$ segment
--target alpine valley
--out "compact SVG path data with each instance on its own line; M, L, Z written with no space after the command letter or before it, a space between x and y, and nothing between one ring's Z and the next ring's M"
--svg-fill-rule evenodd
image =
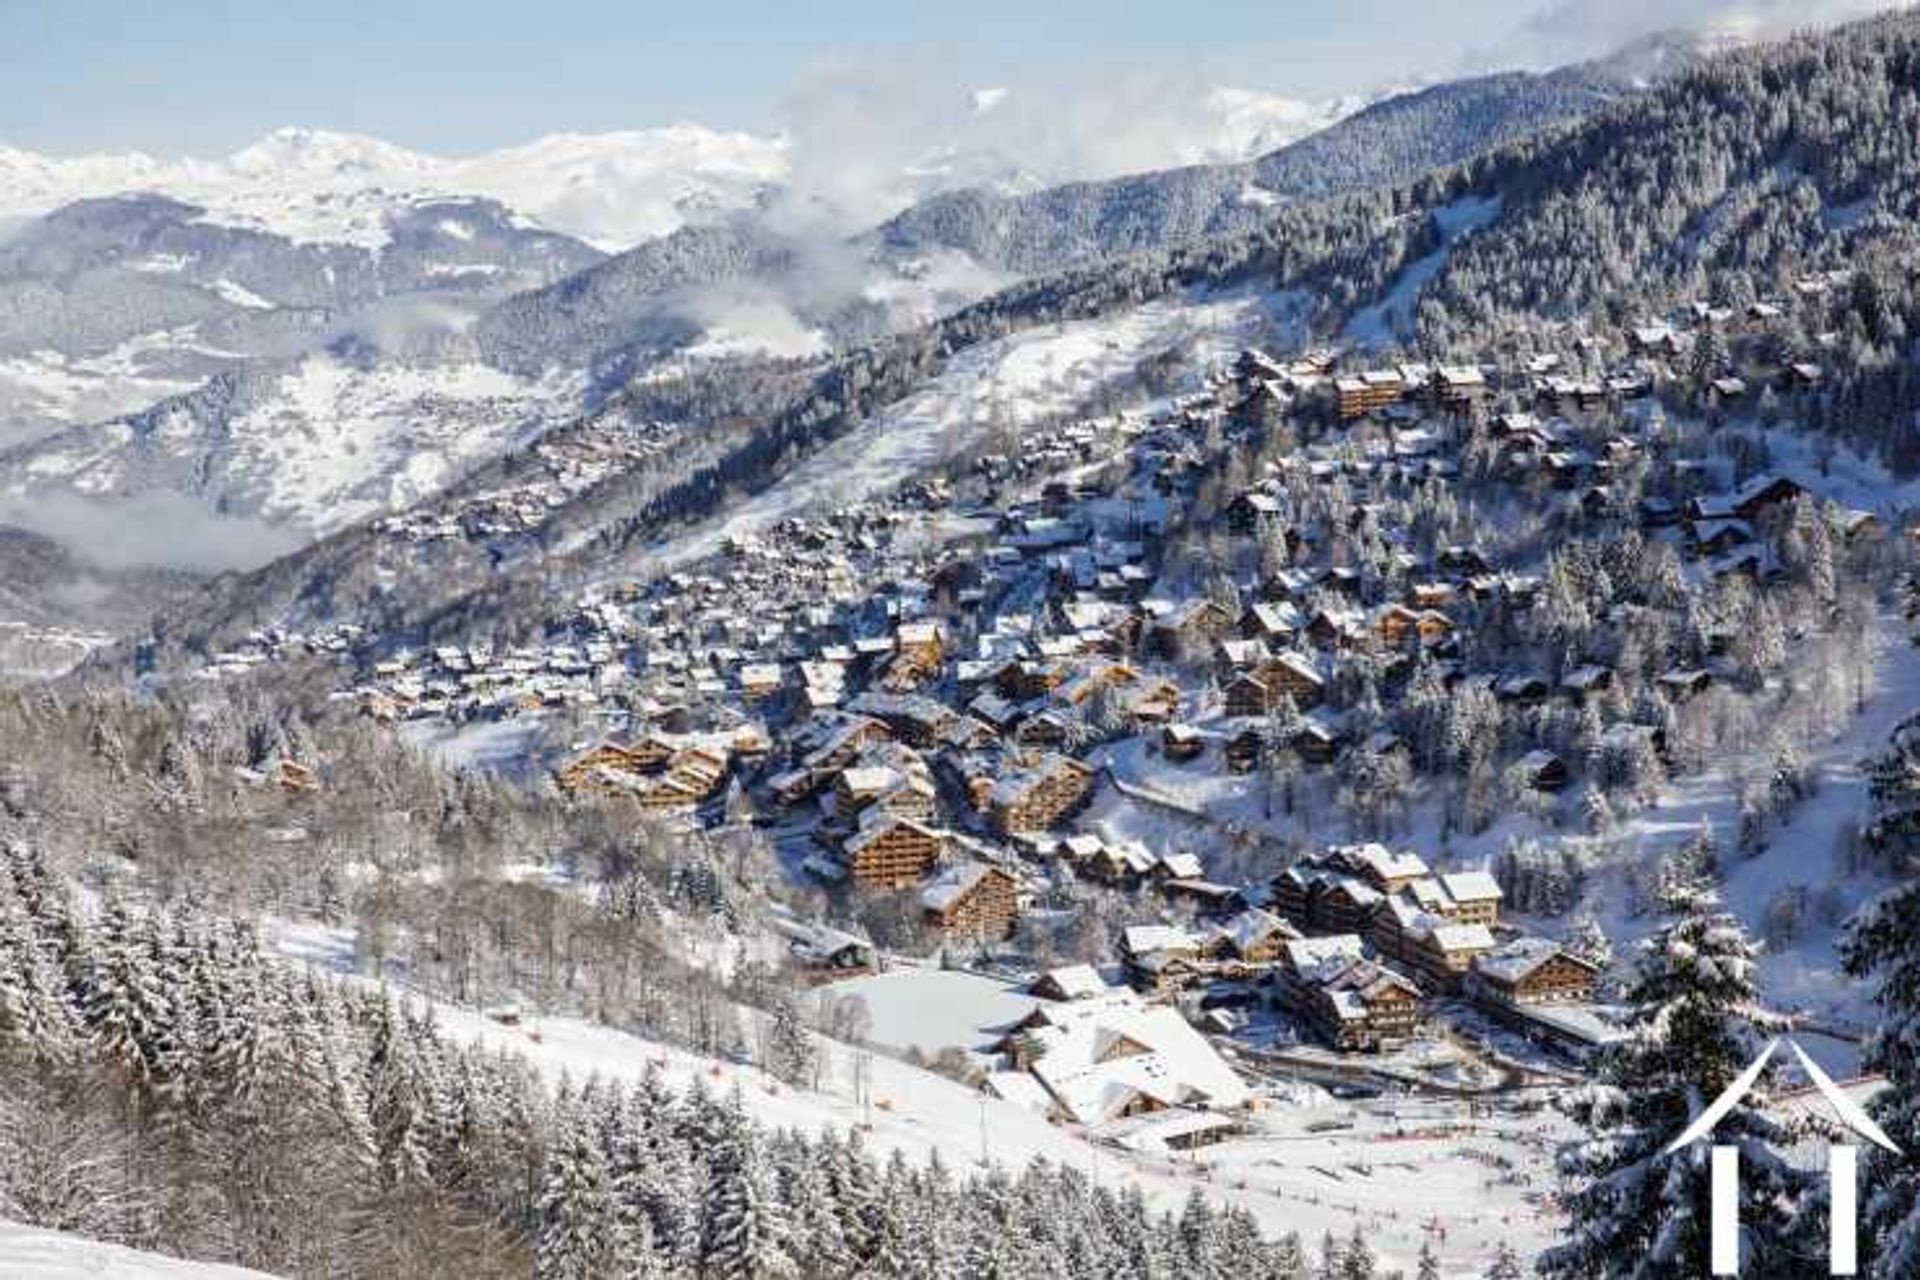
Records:
M797 97L784 130L573 133L454 159L347 133L282 128L222 159L0 153L0 1274L30 1276L1214 1278L1815 1277L1920 1277L1920 20L1903 10L1817 26L1695 24L1560 66L1491 69L1321 100L1117 76L1105 101L999 86L924 107ZM1833 1143L1858 1151L1858 1200L1827 1165Z

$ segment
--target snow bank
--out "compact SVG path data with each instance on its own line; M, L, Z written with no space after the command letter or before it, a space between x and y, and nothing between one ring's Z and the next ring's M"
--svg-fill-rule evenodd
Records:
M81 1236L39 1229L0 1221L0 1275L10 1280L179 1280L265 1280L266 1273L238 1267L186 1261L91 1240Z

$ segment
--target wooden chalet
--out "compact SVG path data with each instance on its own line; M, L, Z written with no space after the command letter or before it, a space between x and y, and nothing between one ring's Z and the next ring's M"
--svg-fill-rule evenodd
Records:
M947 936L997 940L1009 935L1018 916L1017 885L1012 875L998 867L980 863L971 863L948 870L924 885L919 896L929 923Z
M1470 970L1469 989L1479 998L1510 1006L1520 1006L1559 1003L1591 1003L1600 973L1598 966L1569 953L1549 940L1527 937L1475 957Z
M1090 768L1069 756L1049 753L1029 767L1003 777L994 785L988 806L991 823L1000 835L1052 828L1079 807L1091 794L1094 778Z
M945 834L926 823L895 815L877 807L867 811L865 820L841 842L841 860L859 886L877 889L905 889L919 883L940 861L945 847Z

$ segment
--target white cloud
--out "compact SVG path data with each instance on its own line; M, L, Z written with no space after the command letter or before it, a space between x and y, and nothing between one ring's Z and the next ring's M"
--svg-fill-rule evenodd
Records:
M193 498L176 492L158 490L116 499L95 499L67 493L40 494L30 501L17 498L0 501L0 523L11 524L62 543L78 557L101 568L164 567L210 572L251 569L296 549L306 540L295 531L273 527L261 521L217 515Z
M1602 55L1643 36L1666 32L1708 32L1749 40L1771 39L1797 30L1825 27L1893 8L1881 0L1586 0L1554 0L1473 61L1486 66L1550 66Z

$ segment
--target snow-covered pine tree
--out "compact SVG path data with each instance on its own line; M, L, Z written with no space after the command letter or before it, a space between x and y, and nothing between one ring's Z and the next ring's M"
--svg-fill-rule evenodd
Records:
M1708 1249L1709 1150L1703 1143L1668 1153L1667 1145L1740 1075L1760 1047L1754 948L1737 919L1721 910L1710 892L1676 892L1668 906L1679 913L1641 947L1630 992L1626 1037L1601 1052L1595 1083L1575 1095L1567 1109L1587 1132L1561 1154L1570 1224L1567 1237L1541 1257L1541 1270L1554 1277L1693 1280L1704 1272ZM1808 1184L1808 1175L1788 1164L1777 1152L1788 1135L1760 1109L1757 1096L1738 1103L1718 1125L1714 1140L1741 1148L1743 1251L1751 1275L1795 1275L1792 1211Z
M1356 1222L1347 1241L1341 1250L1338 1274L1340 1280L1372 1280L1376 1274L1377 1258L1364 1236L1360 1224Z
M565 1121L565 1132L549 1155L541 1200L534 1270L538 1280L591 1280L622 1275L628 1259L628 1242L604 1156L586 1115L576 1112Z
M816 1051L812 1037L801 1019L796 1003L790 994L783 993L776 1002L773 1012L768 1044L768 1071L777 1078L796 1087L803 1086L812 1080Z
M788 1249L788 1229L784 1207L779 1203L759 1137L745 1117L740 1097L736 1094L723 1109L723 1123L711 1152L703 1217L702 1272L721 1280L764 1280L796 1274Z
M1520 1260L1512 1245L1505 1241L1500 1241L1493 1264L1487 1272L1486 1280L1523 1280L1524 1274Z
M1870 1113L1903 1152L1898 1156L1869 1145L1863 1155L1862 1252L1876 1276L1920 1275L1920 881L1911 881L1869 902L1849 924L1842 940L1842 956L1850 974L1875 983L1874 998L1882 1016L1865 1044L1863 1067L1883 1074L1888 1084L1869 1105Z
M387 995L376 1004L367 1067L367 1108L377 1165L388 1184L397 1187L421 1187L429 1183L432 1157L432 1100L405 1016Z
M80 1019L98 1054L141 1097L152 1097L170 1085L175 1050L173 996L161 983L147 942L150 935L125 901L116 898L108 903L97 927L90 931L75 986Z

